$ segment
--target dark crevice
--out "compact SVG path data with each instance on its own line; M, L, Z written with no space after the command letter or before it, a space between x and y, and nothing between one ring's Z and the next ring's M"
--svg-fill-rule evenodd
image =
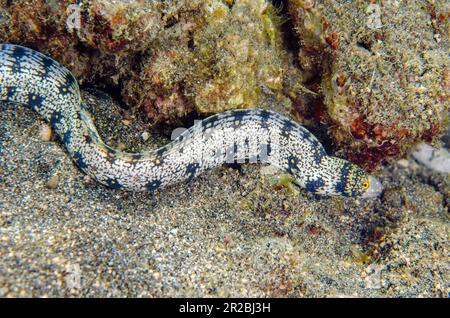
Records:
M230 10L233 8L235 1L230 1L232 2L225 2L226 6L227 5Z
M168 29L174 26L178 23L178 20L173 17L171 17L171 19L170 17L164 26L164 29Z
M189 49L189 50L194 51L195 47L194 37L193 36L192 32L189 32L188 35L188 41L187 45Z
M296 32L288 10L288 0L271 0L271 2L276 9L277 7L278 14L284 21L280 28L282 33L283 41L288 51L293 52L297 55L299 50L299 44Z
M363 41L358 41L356 44L357 46L366 50L369 52L371 52L371 45Z

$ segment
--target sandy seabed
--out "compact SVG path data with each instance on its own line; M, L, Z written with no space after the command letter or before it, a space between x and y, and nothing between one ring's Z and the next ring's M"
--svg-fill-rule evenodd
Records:
M39 116L24 106L0 103L0 265L0 297L39 296L57 297L66 296L209 297L248 296L271 297L334 297L338 296L383 297L448 297L449 176L430 172L409 158L388 165L378 172L386 189L380 198L368 201L350 199L321 197L280 185L278 174L261 165L226 166L208 172L189 183L179 184L153 194L145 193L130 193L108 189L87 178L75 165L58 139L46 143L39 138L39 131L44 123ZM157 136L144 143L141 137L146 127L137 120L127 126L119 107L105 95L84 92L84 97L94 114L99 132L110 145L124 144L135 150L150 149L167 142L167 138Z

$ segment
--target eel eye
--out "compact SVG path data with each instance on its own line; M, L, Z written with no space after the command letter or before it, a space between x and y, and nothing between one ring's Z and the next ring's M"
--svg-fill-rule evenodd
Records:
M362 184L362 188L364 189L368 189L370 184L369 185L369 181L364 181Z

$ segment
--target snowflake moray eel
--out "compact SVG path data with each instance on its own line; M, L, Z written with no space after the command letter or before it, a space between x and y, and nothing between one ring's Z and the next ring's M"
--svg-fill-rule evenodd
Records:
M380 181L375 177L369 175L357 165L336 157L328 156L319 141L306 129L290 119L272 111L256 109L226 111L207 118L185 131L172 142L154 151L139 153L126 153L111 148L102 141L88 112L83 104L77 82L71 72L54 60L34 50L13 44L0 44L0 100L5 101L26 104L46 119L60 138L71 156L79 168L102 184L112 188L136 191L146 190L151 191L182 181L191 179L203 171L228 162L263 162L268 163L292 175L297 185L315 193L326 195L376 197L382 189Z

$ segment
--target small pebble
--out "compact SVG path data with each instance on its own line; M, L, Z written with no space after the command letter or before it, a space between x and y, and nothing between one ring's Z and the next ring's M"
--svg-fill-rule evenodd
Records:
M86 174L83 178L83 182L87 184L91 183L92 182L93 182L92 176L91 178L90 176Z
M448 174L450 171L450 151L444 148L439 148L437 149L426 143L422 143L417 146L415 151L412 152L412 155L415 159L428 168L435 171Z
M56 175L50 176L45 185L49 189L56 189L58 185L59 181L59 177Z
M279 173L279 172L275 167L271 166L263 166L261 169L261 174L268 175L274 175Z
M141 136L144 142L145 142L149 139L150 135L147 131L144 131Z
M126 149L126 145L124 144L125 143L119 142L116 147L117 150L122 151L125 149Z
M400 167L405 168L409 167L409 161L405 159L400 159L402 160L398 160L398 162L396 163L398 163Z
M39 129L39 138L43 141L47 142L51 140L52 134L52 127L47 124L42 124Z

